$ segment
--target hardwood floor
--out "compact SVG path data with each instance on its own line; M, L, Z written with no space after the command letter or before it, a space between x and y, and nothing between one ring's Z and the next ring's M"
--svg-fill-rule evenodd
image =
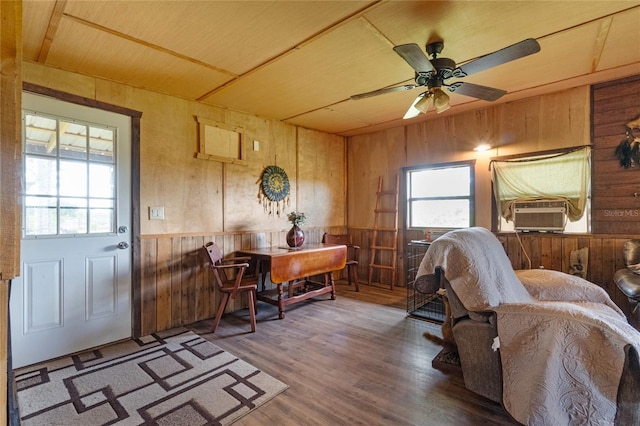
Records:
M287 307L285 318L279 321L276 307L263 303L258 304L257 333L249 333L248 310L225 314L215 334L207 333L212 320L195 323L190 328L223 349L234 354L289 385L289 389L263 406L239 420L236 425L405 425L517 425L500 405L466 390L460 374L445 374L431 367L431 361L441 348L423 337L422 332L440 333L439 325L406 316L406 289L399 288L392 292L387 288L362 285L359 293L340 280L336 301L324 296Z

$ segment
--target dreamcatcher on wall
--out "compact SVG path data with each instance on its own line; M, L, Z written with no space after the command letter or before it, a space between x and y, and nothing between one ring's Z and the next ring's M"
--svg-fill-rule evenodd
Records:
M615 151L615 155L619 161L620 165L626 169L631 167L634 165L640 165L640 138L633 132L640 130L640 115L639 117L625 125L626 129L624 140L618 145Z
M259 203L263 205L265 211L270 215L276 214L279 217L284 210L284 208L290 204L290 185L288 177L284 169L274 165L266 167L263 171L260 178L257 182L259 185L258 199Z

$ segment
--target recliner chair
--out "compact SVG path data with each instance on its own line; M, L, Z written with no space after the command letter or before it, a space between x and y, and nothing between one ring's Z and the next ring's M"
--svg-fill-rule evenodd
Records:
M458 351L465 387L503 405L514 418L524 424L567 424L571 422L621 425L640 424L640 333L628 324L624 315L602 288L581 278L557 271L537 270L514 271L498 239L488 230L481 228L468 228L449 232L432 243L424 257L417 274L416 286L426 283L423 288L437 289L437 284L446 289L450 307L450 322Z

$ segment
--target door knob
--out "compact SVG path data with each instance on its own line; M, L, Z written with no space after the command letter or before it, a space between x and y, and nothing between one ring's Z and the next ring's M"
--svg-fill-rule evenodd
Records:
M129 244L127 242L123 241L119 243L118 243L117 247L120 249L124 249L129 248Z

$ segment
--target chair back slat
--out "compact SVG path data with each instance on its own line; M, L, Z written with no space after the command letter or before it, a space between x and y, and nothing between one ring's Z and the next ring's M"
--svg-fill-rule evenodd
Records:
M323 243L332 244L341 244L348 245L352 244L352 238L350 234L331 234L325 233L323 236Z
M212 242L207 242L203 247L208 257L210 266L214 276L215 281L219 288L224 288L224 284L229 281L226 273L223 269L219 269L214 266L220 265L222 258L222 254L219 248L216 244Z
M204 248L207 253L207 254L212 265L219 264L223 256L219 248L216 244L212 242L208 242L208 243L204 245Z

